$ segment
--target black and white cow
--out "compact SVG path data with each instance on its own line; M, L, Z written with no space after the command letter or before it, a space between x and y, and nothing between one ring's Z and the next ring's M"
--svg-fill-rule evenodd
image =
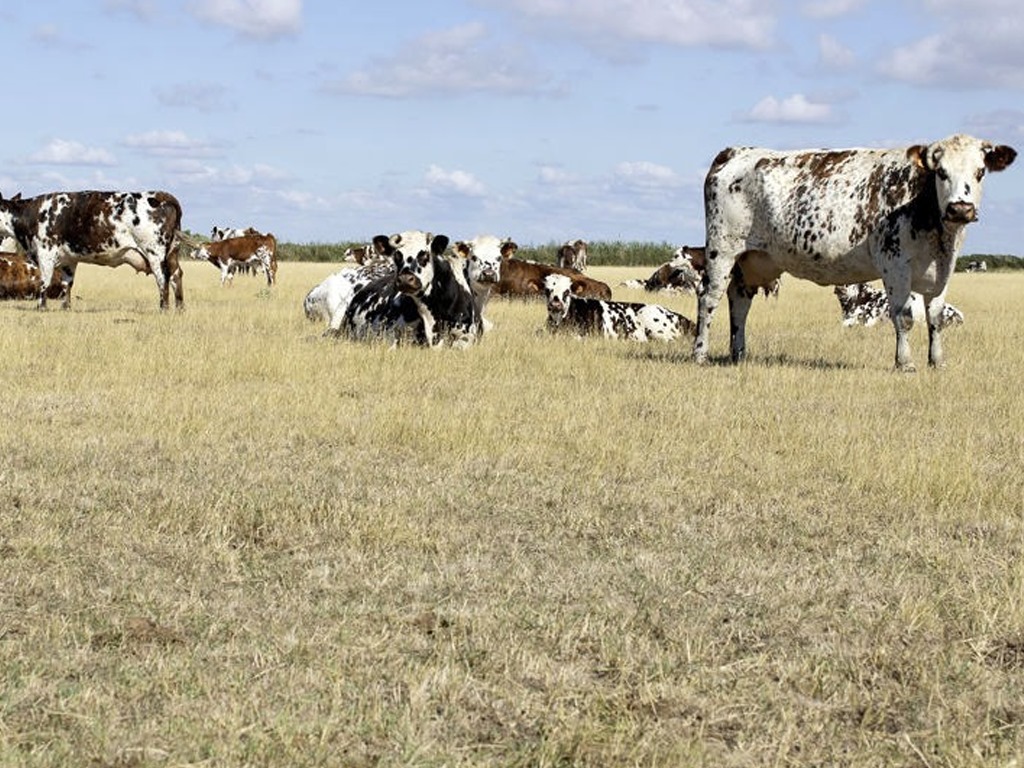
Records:
M550 331L566 331L581 335L593 335L644 342L651 340L670 341L686 336L693 337L695 326L691 320L660 305L595 299L575 296L572 292L572 280L568 275L552 274L543 278L543 286L547 301L547 325Z
M309 291L304 300L303 306L306 317L312 321L327 320L327 333L337 333L340 329L350 302L357 292L379 278L394 275L394 263L389 259L385 261L373 261L357 267L345 268L328 276L319 284Z
M885 291L865 283L859 283L835 286L834 292L838 299L843 317L843 327L849 327L857 325L872 326L882 319L889 316L890 310ZM943 329L951 326L964 324L964 314L951 303L945 303L939 323ZM923 298L917 293L912 295L912 311L915 320L925 320L926 316Z
M373 244L391 258L394 266L391 273L372 282L355 293L348 306L341 327L343 333L355 338L390 337L396 341L407 338L420 345L431 347L446 345L464 348L474 343L480 336L482 328L467 274L468 266L464 259L444 256L449 240L447 236L420 232L407 232L390 236L378 235Z
M705 181L706 264L703 290L699 296L694 358L700 364L708 360L710 322L724 292L729 291L731 358L736 362L745 356L745 324L754 290L786 272L822 285L837 285L883 279L896 335L896 369L914 371L907 334L913 325L911 293L922 293L927 309L930 366L942 366L941 321L947 287L969 223L977 218L985 172L1005 170L1016 158L1015 149L959 134L934 143L894 149L868 149L776 151L758 148L727 148L714 159Z
M129 263L136 271L154 275L162 309L169 306L169 289L173 284L176 306L183 306L182 272L179 264L178 239L182 214L180 205L174 196L163 191L133 192L84 191L51 193L23 199L20 194L8 199L0 199L0 232L13 236L30 261L38 265L40 282L38 306L45 309L48 288L55 270L59 268L71 277L63 298L63 307L69 308L75 269L80 262L114 267Z

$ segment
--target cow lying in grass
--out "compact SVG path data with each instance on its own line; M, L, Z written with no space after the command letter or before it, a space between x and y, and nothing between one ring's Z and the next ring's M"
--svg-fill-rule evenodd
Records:
M407 232L387 237L379 234L373 241L393 262L393 271L358 290L350 301L341 325L341 332L354 339L389 338L395 342L409 340L418 345L432 347L447 345L464 349L474 343L483 332L470 284L466 259L443 255L450 239L446 236L420 232Z
M595 299L575 296L572 292L572 279L566 275L552 274L544 278L543 285L547 301L547 325L550 331L567 331L581 335L598 335L610 338L629 339L642 342L650 340L670 341L685 337L693 337L695 333L695 324L687 318L660 305Z
M834 292L839 301L843 317L843 326L848 327L860 324L869 327L881 320L890 316L890 306L885 291L865 283L835 286ZM945 302L940 318L939 327L944 328L964 323L964 315L960 310L951 304ZM911 302L913 316L916 321L924 321L926 317L923 296L914 293Z

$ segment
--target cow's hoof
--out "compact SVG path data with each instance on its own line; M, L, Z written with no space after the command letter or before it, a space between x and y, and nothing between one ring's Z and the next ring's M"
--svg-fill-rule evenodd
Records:
M901 364L896 365L894 370L898 373L905 373L912 374L917 372L916 366L912 363Z

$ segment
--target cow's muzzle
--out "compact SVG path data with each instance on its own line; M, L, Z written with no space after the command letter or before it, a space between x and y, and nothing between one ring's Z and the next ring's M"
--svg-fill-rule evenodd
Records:
M973 203L960 201L962 202L949 202L944 215L944 220L951 223L964 224L973 222L977 220L977 210Z
M396 287L400 292L408 294L414 294L419 292L422 288L422 284L420 280L416 275L409 272L400 272L396 278Z

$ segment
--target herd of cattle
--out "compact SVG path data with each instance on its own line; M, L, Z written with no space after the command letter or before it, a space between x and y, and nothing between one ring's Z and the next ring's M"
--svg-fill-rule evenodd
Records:
M429 346L469 347L489 329L485 309L491 295L546 297L548 328L643 341L692 338L695 361L707 362L710 323L724 293L729 299L730 355L735 362L745 357L745 321L755 294L777 295L783 272L834 288L846 324L872 324L887 315L896 329L896 369L914 370L907 335L917 315L928 325L928 364L942 366L941 331L964 316L944 300L968 224L977 220L984 175L1007 168L1017 156L1013 148L959 134L931 144L884 150L870 149L778 151L746 147L725 148L713 161L704 184L706 240L702 247L683 247L647 279L627 285L648 290L684 290L697 294L696 323L658 304L613 301L610 286L587 276L587 243L572 239L559 249L556 265L517 259L515 242L488 235L450 244L447 236L418 231L376 236L370 244L350 251L356 266L343 269L313 288L303 301L306 316L327 322L327 332L358 339L382 337ZM224 286L240 270L261 269L269 286L277 280L276 239L255 230L214 230L208 242L194 241L181 231L181 206L169 192L89 192L0 197L0 236L13 245L0 255L0 298L36 298L41 309L58 297L68 308L77 264L128 265L155 278L162 308L168 308L171 287L178 307L184 303L179 253L183 245L192 256L217 266ZM881 278L883 292L865 284Z

